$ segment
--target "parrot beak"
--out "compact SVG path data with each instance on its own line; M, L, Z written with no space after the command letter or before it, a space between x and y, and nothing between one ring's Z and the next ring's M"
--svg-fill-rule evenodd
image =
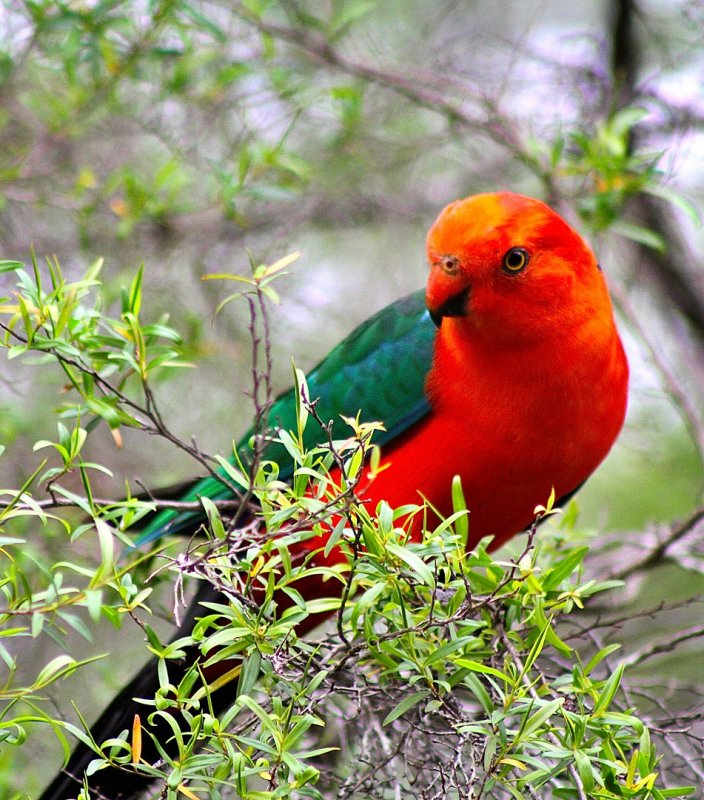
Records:
M470 288L466 287L459 292L451 296L436 309L428 308L429 314L435 326L439 328L444 317L462 317L468 314L467 302L470 294Z

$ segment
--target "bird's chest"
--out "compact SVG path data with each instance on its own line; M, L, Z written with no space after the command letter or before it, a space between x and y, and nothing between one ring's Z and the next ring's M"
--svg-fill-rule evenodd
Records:
M465 363L462 368L436 370L443 377L428 387L433 408L432 421L439 435L464 444L474 452L485 447L493 451L503 449L504 464L510 462L513 453L516 460L525 461L541 442L538 451L544 454L550 442L557 439L564 444L565 440L581 438L601 415L607 413L603 398L609 391L599 366L586 364L559 369L551 362L518 354L493 361L485 359L479 364Z
M506 538L530 523L535 505L546 502L553 486L558 497L574 490L596 467L608 451L621 425L625 403L625 384L615 386L603 364L585 362L581 369L553 369L549 363L530 364L515 358L502 365L475 365L463 374L455 371L454 380L430 386L433 409L422 431L427 457L415 467L415 480L426 487L424 494L445 514L452 512L449 488L454 475L460 475L477 536L495 532L499 538Z

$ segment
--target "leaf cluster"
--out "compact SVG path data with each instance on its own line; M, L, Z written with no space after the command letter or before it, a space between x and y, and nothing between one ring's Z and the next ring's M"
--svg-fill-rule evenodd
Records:
M370 507L356 491L362 469L382 469L373 438L380 424L348 418L349 436L333 441L326 421L319 418L301 371L295 373L298 399L296 428L269 432L295 464L291 482L280 481L278 464L259 458L219 462L226 478L257 502L259 514L234 527L215 502L202 504L209 520L203 534L175 556L163 551L161 578L170 577L178 592L187 579L206 581L220 592L221 600L207 603L192 633L164 645L148 620L152 587L143 583L144 554L115 546L127 540L124 529L152 506L141 501L106 502L94 497L90 476L100 465L84 461L81 453L92 428L84 419L112 421L89 399L97 391L102 402L130 416L131 425L159 417L150 405L148 377L173 359L175 335L140 323L141 269L123 295L120 317L104 315L99 296L87 303L100 280L95 266L80 281L68 282L52 260L47 281L34 264L31 275L16 263L5 266L18 277L18 291L4 300L4 346L17 358L38 355L67 374L75 399L57 410L76 425L59 424L58 439L37 442L58 457L58 466L40 467L22 488L5 490L2 510L0 633L4 642L48 635L62 645L67 628L91 638L89 625L134 618L146 633L148 650L159 660L160 689L130 730L106 742L95 742L81 726L59 718L43 698L44 690L87 664L66 652L51 659L24 684L17 683L17 661L5 644L0 649L8 674L0 691L0 734L7 745L23 746L36 723L49 724L67 750L69 734L96 750L89 774L109 762L159 779L166 796L267 798L387 796L505 798L552 796L567 798L658 798L686 796L692 788L663 785L650 730L622 695L623 667L612 662L616 647L575 649L561 637L561 623L611 586L581 577L587 548L563 543L551 548L536 547L533 529L523 553L514 561L494 557L483 542L468 551L471 524L458 481L453 488L455 512L440 523L428 506ZM76 552L49 566L25 549L28 540L40 537L53 518L59 518L74 547L94 540L99 557ZM286 258L256 270L241 296L246 302L274 291L269 282L292 260ZM144 764L141 746L155 718L168 727L177 752L155 740L162 762ZM194 646L202 659L174 682L172 664ZM219 718L214 712L213 694L232 692L232 708ZM88 522L44 511L66 505L86 513ZM298 635L332 614L333 622L313 638ZM319 445L304 448L304 429L319 426ZM536 512L536 521L555 512L550 497ZM83 494L64 487L72 474L80 475ZM314 600L299 591L305 581L320 587ZM144 408L129 396L131 382L143 393ZM209 682L207 669L222 662L227 669ZM48 502L33 497L41 481L49 492ZM30 537L11 534L19 518ZM335 546L346 555L342 560L326 560Z
M408 532L409 517L427 515L427 507L392 509L383 503L374 510L345 494L328 447L295 452L300 436L282 435L298 466L292 486L277 483L275 465L263 463L253 489L262 506L267 533L254 543L238 532L189 554L189 570L206 575L230 597L229 605L213 604L191 637L178 641L178 648L198 643L209 665L239 657L243 662L226 676L237 683L235 705L226 717L229 733L220 726L218 743L206 735L203 741L230 764L215 776L204 762L190 759L188 748L162 773L165 782L189 779L189 788L213 791L221 775L237 773L237 795L246 798L313 796L382 797L394 786L406 796L511 797L540 796L549 787L555 798L686 797L694 788L662 787L658 782L658 757L646 726L618 695L624 667L605 669L617 645L583 656L559 637L561 619L610 586L579 578L587 547L567 547L549 556L531 543L518 561L496 561L483 544L466 552L466 510L462 507L437 527L425 526L422 541L413 541ZM318 525L326 525L347 555L347 564L324 567L292 562L289 547L314 537ZM314 641L297 639L296 629L318 613L336 611L336 631ZM346 584L342 603L335 588L328 599L305 600L295 585L315 577ZM346 479L354 481L358 448L347 441L333 443L347 468ZM164 686L172 711L184 705L184 685ZM371 430L357 427L351 441L366 448ZM195 692L205 705L210 687L202 685ZM238 562L223 556L233 552L246 553ZM340 718L348 732L341 747ZM185 679L189 689L196 679L194 672ZM282 595L293 601L278 609Z

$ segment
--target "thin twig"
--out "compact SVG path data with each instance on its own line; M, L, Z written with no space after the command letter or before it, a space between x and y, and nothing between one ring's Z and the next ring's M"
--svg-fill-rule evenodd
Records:
M614 573L612 577L623 580L638 572L647 570L662 562L671 546L691 532L704 518L704 507L700 507L684 521L674 526L666 537L651 551L641 559Z

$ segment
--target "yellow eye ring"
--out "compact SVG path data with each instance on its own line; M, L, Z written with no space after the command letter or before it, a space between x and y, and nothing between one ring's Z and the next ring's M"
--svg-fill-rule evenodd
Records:
M452 276L458 274L460 267L459 259L453 255L443 255L439 261L439 266L447 275Z
M523 247L513 247L506 252L503 258L502 267L507 274L514 275L524 270L529 262L529 254Z

